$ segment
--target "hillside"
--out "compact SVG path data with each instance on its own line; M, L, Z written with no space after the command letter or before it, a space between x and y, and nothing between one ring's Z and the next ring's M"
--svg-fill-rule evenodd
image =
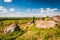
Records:
M58 21L54 20L57 19L57 16L56 18L54 17L47 17L39 18L34 17L30 18L0 18L0 40L60 40L60 21ZM18 31L15 27L17 27L18 25L19 29ZM8 33L4 34L4 31ZM37 27L38 24L39 27ZM60 17L59 16L59 18L60 18ZM42 20L42 21L41 22L41 20ZM53 25L52 26L52 24L53 24ZM44 26L45 25L47 26ZM14 30L15 29L17 30ZM11 32L11 30L12 30L12 31ZM54 19L54 18L55 18L55 19Z

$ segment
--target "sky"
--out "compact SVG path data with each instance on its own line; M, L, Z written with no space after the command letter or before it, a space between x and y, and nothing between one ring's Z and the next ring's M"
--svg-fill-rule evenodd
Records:
M37 17L50 16L60 15L60 0L0 0L0 17L33 17L33 16Z

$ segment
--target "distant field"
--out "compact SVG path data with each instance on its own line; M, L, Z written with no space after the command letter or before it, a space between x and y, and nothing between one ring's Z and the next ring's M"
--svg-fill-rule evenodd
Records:
M31 25L33 26L28 26L28 27L27 31L28 30L27 32L24 28L26 24L34 19L35 22L38 18L39 19L40 18L31 17L33 18L0 18L0 40L60 40L60 23L59 23L53 28L45 28L47 29L41 28L37 28L35 24ZM3 31L5 27L11 24L12 23L17 23L19 26L21 30L20 31L16 31L11 33L9 33L6 35L3 34Z

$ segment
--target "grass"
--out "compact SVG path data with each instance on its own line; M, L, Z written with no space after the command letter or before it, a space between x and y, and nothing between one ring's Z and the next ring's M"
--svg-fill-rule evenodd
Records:
M28 30L29 31L25 32L24 27L30 20L31 22L31 19L27 20L28 19L21 20L23 19L19 20L21 19L17 20L8 20L0 21L0 27L1 25L0 31L4 32L3 31L4 27L8 26L8 24L12 23L10 22L14 23L17 22L20 27L21 30L20 31L16 31L11 33L9 33L5 35L2 33L0 33L0 40L60 40L60 23L58 21L58 24L53 28L45 28L47 29L41 28L37 28L35 24L30 27L29 25ZM35 19L35 21L36 21L36 20Z
M18 31L16 31L5 35L3 34L0 38L2 40L11 40L17 38L17 37L22 35L23 33L24 35L24 31L22 30Z

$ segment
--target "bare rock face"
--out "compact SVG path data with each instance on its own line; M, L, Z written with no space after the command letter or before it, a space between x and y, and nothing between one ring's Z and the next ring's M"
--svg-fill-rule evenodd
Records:
M4 30L4 34L6 34L10 32L19 31L20 29L18 25L16 24L12 24L10 25L6 28Z
M60 22L60 16L54 16L53 19L55 21Z
M36 23L36 27L41 28L51 28L49 27L53 28L56 24L56 22L52 20L47 20L49 21L43 20L37 20Z

